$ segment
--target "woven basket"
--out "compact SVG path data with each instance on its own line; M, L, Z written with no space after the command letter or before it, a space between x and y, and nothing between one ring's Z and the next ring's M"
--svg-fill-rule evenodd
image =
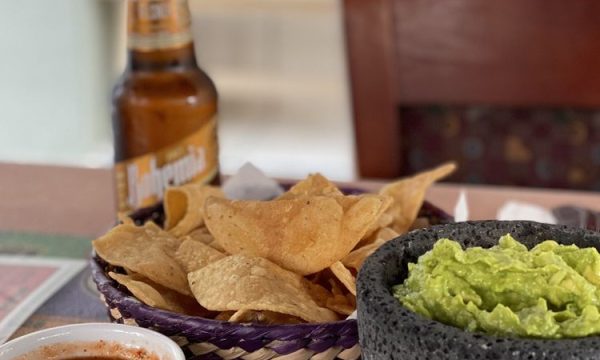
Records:
M248 360L281 359L291 360L311 359L320 360L335 359L354 360L360 358L357 323L354 319L328 323L277 325L240 324L178 314L150 307L138 301L123 287L107 276L108 271L114 269L95 254L90 261L93 278L104 302L108 308L111 319L115 322L152 329L170 337L181 346L188 359L243 359ZM432 224L438 224L452 222L452 218L440 209L426 202L421 210L420 216L427 216ZM160 208L158 212L146 211L134 215L134 220L153 219L161 223ZM350 193L357 191L346 191Z

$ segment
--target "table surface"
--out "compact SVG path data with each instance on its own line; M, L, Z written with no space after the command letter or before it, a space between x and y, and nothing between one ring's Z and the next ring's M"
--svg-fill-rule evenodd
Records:
M115 220L115 194L111 170L32 165L25 165L0 163L0 231L22 231L38 233L96 237L111 227ZM548 209L563 205L574 205L600 211L600 193L546 189L537 189L491 186L448 184L434 185L427 194L427 199L451 214L461 189L466 190L471 220L494 219L499 208L508 200L517 200L539 205ZM383 182L366 180L349 183L354 187L376 190Z
M71 247L71 252L83 257L89 252L90 240L108 230L115 223L115 196L111 170L0 163L0 235L5 234L13 242L28 241L39 247L47 246L43 254L52 255L55 247ZM448 184L439 184L428 190L427 199L451 214L461 190L466 190L471 220L496 218L497 210L508 200L524 201L550 209L562 205L572 205L600 211L600 193L487 186ZM43 328L71 323L95 321L108 321L105 308L100 302L90 279L90 274L87 268L43 305L13 336L17 336ZM384 183L377 181L356 181L345 185L374 191Z

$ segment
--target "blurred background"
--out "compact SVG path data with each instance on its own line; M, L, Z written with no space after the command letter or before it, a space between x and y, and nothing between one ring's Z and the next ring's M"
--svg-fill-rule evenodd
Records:
M245 0L190 0L196 53L201 67L214 79L221 97L219 130L222 172L231 173L249 160L271 176L302 177L308 172L319 171L336 180L398 177L450 160L459 161L460 169L451 180L456 182L600 190L600 47L600 3L593 0L570 2L547 0L484 2L472 0ZM111 166L110 91L125 63L125 13L123 0L24 0L0 2L0 16L3 65L0 69L0 161L47 163L92 167Z
M199 65L214 79L220 95L219 137L221 151L220 158L223 173L232 173L249 160L270 175L285 177L303 177L309 172L319 171L335 179L347 180L355 177L354 141L345 58L340 2L333 0L190 0L189 4L193 19L193 34ZM110 92L125 65L126 49L125 2L121 0L25 0L0 2L0 38L3 65L0 69L0 161L46 163L93 167L111 167L113 155L110 110Z

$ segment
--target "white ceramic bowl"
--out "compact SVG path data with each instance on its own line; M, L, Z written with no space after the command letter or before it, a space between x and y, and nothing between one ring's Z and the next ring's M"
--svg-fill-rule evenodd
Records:
M23 355L31 353L38 349L51 345L70 343L93 343L102 340L109 343L113 343L128 349L142 349L155 354L162 360L185 360L185 356L179 346L169 338L159 333L143 328L118 324L104 323L87 323L62 326L43 330L20 337L0 346L0 360L10 360ZM69 356L96 355L89 352L84 353L69 353Z

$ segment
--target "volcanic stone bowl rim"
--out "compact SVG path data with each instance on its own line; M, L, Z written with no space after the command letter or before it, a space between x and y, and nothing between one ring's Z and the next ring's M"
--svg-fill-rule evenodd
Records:
M471 332L427 318L409 310L400 304L391 294L391 290L380 284L366 282L364 273L375 273L379 280L383 280L383 275L389 250L401 242L409 242L423 232L443 233L449 229L470 226L494 226L499 223L508 225L527 225L585 236L591 236L600 238L600 233L589 230L560 225L544 224L531 221L512 221L484 220L482 221L471 221L437 225L424 229L418 229L402 235L390 241L382 246L366 259L357 277L357 302L362 304L364 308L358 307L358 315L359 337L363 316L374 316L379 323L393 323L408 330L414 328L414 324L427 329L428 336L440 336L444 339L452 339L458 337L465 339L473 344L488 344L498 342L509 343L517 349L528 348L529 346L542 347L549 351L566 350L565 345L572 351L593 342L597 346L600 335L591 335L586 337L554 339L528 338L493 336L482 332ZM377 302L376 307L369 303L369 299L378 298L384 300ZM361 341L361 347L366 347ZM560 243L560 239L553 239ZM600 244L595 248L600 248Z

